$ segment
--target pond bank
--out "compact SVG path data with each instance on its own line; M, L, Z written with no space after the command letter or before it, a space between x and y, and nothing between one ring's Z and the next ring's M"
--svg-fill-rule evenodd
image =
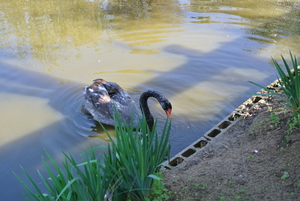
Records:
M248 113L225 132L217 136L205 146L176 166L162 170L165 180L167 188L172 192L169 200L206 200L204 201L215 200L295 200L299 199L300 193L300 177L299 173L300 165L300 131L299 127L291 129L293 125L291 113L282 112L282 107L274 97L266 97L258 102Z

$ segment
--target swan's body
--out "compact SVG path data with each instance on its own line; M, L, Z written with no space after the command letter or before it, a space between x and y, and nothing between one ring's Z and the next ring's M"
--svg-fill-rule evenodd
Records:
M142 110L145 115L149 127L153 127L153 117L148 107L147 100L149 97L153 97L157 99L166 113L168 117L170 117L172 108L171 104L163 95L158 92L153 90L149 90L143 93L140 98L140 105L141 109L138 108L138 106L132 99L125 90L124 90L117 84L113 82L109 82L102 79L96 79L93 84L84 88L85 104L85 109L93 116L94 120L98 121L102 123L110 125L114 125L114 105L118 111L120 117L122 121L125 121L129 126L132 116L133 118L133 123L134 127L136 127L142 115Z

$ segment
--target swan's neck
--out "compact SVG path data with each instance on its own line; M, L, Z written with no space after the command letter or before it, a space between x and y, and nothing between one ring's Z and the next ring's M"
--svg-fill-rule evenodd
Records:
M153 97L157 99L157 100L168 115L168 117L171 113L171 105L167 99L160 93L156 91L152 90L148 90L141 95L140 100L140 105L143 115L144 113L148 125L151 129L154 123L154 119L150 111L148 106L147 101L149 97Z
M148 98L153 97L157 99L159 101L160 99L159 94L158 94L151 90L150 90L143 93L140 98L140 105L142 113L145 115L146 120L149 127L149 128L153 128L152 127L154 123L154 119L151 113L147 102Z

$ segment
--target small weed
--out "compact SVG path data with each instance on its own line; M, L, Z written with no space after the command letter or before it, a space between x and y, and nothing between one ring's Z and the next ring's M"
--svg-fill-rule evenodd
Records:
M171 193L169 193L167 188L165 188L165 184L167 184L161 181L163 180L153 180L153 184L150 193L149 198L145 198L146 201L155 200L155 201L168 200L170 196L168 195ZM161 178L162 178L162 173L158 172L160 173L156 173L156 177L157 176Z
M271 119L271 123L272 123L276 126L274 127L278 127L279 122L280 118L281 117L277 116L273 113L272 112L269 116L270 121Z
M287 166L290 166L294 164L294 162L292 161L290 162L289 163L288 161Z
M186 185L185 188L184 186L182 190L187 190L188 188Z
M293 116L293 118L288 120L289 130L290 133L299 125L300 121L300 117Z
M203 183L201 183L203 191L204 190L207 188L207 184Z
M198 189L199 188L199 184L194 184L195 188Z
M225 183L228 184L230 184L228 185L232 184L232 180L229 180Z
M194 196L198 197L199 195L199 193L195 193Z
M281 177L282 180L286 180L289 176L288 172L286 171L284 171L282 176Z
M292 192L291 191L290 196L294 196L295 194L296 193Z
M241 198L241 196L236 196L236 200L242 199Z
M239 189L239 194L244 194L245 192L245 190L241 189L240 191Z
M291 142L290 141L290 136L286 135L284 136L287 143Z
M284 147L282 147L281 146L280 151L284 151Z
M297 187L299 187L300 189L300 181L298 181Z
M225 201L227 199L225 197L221 197L220 200L221 201Z
M252 159L253 157L253 155L251 153L248 157L248 159Z
M194 178L190 178L189 181L194 181Z

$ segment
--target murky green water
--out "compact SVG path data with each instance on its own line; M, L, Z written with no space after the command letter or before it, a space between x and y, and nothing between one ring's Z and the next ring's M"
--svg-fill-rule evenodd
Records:
M83 103L82 89L97 77L116 82L137 99L143 90L152 89L160 91L168 97L173 105L173 127L170 141L172 145L171 155L174 155L200 137L214 125L220 121L258 89L246 81L251 80L265 85L277 78L271 63L270 57L278 59L281 54L287 56L289 50L298 55L300 51L299 39L300 4L290 0L227 0L201 1L169 0L139 1L133 0L121 1L93 1L73 0L69 1L45 0L33 1L1 0L0 5L0 108L1 115L0 128L0 159L1 163L0 176L0 200L21 200L23 188L13 176L12 170L25 179L19 167L21 164L31 175L36 176L36 169L42 169L41 156L45 147L58 161L62 158L61 150L77 155L88 148L90 144L97 145L107 144L107 139L97 124L80 111ZM161 128L165 118L164 113L155 101L150 101L153 113L159 120Z

